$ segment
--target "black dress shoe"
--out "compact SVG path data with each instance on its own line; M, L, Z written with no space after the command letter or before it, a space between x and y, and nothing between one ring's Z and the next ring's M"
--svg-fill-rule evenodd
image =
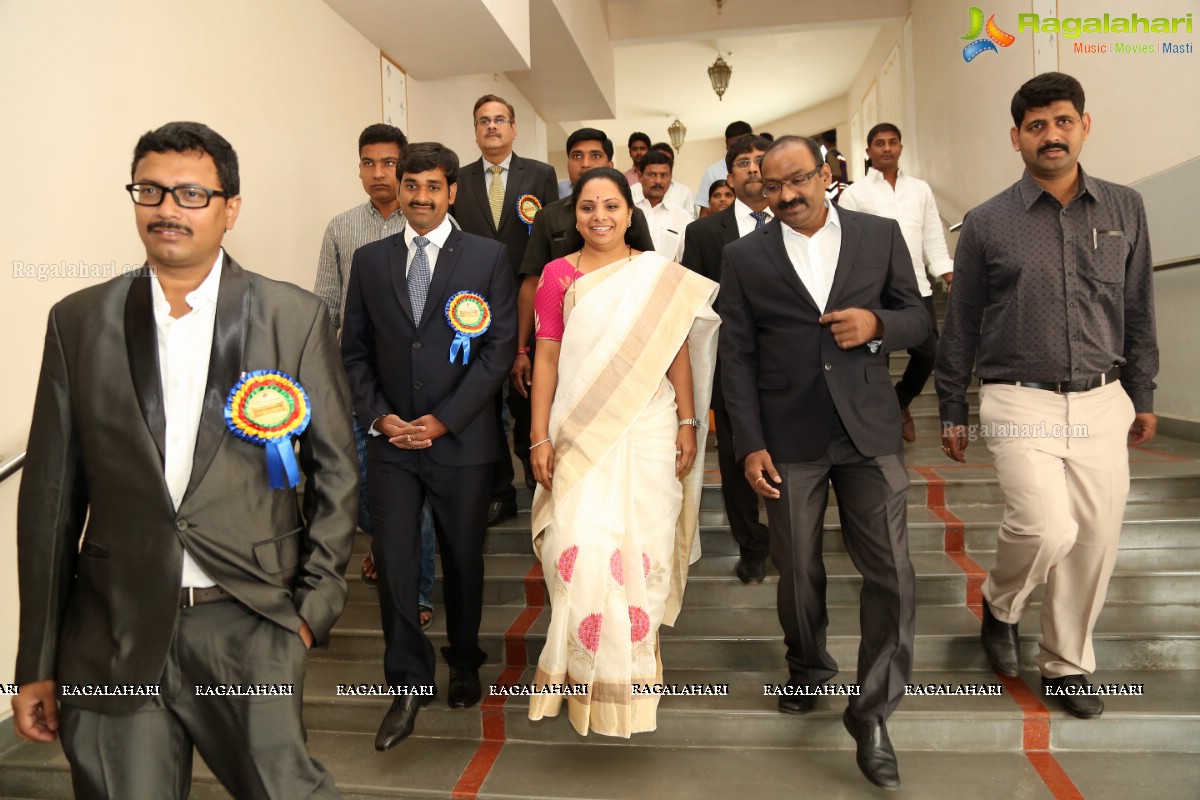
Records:
M781 694L778 700L778 710L782 713L801 715L807 714L815 710L817 696L812 694L797 694L793 695ZM787 687L799 688L801 684L789 680Z
M524 482L527 488L532 491L536 489L537 483L532 468L530 459L522 459L522 464L524 476Z
M750 559L743 556L740 557L736 567L736 574L740 581L747 584L752 582L757 583L763 582L765 575L765 559Z
M450 671L450 679L448 695L448 703L451 708L468 708L480 702L482 692L477 669L459 668L452 667Z
M405 739L413 732L415 719L420 708L426 702L425 698L415 695L401 695L395 697L379 728L375 740L375 750L382 752L388 750Z
M981 641L992 667L1001 674L1010 677L1018 677L1020 663L1018 625L1001 622L993 616L985 598L983 602L983 619L981 629Z
M515 498L508 500L494 500L489 503L486 520L487 527L493 526L505 520L515 516L517 513L517 506Z
M1076 674L1057 678L1042 677L1043 696L1054 699L1069 713L1078 718L1089 719L1100 717L1104 709L1102 697L1090 694L1091 685L1083 675Z
M900 784L897 760L884 722L862 723L851 717L848 708L843 714L843 724L856 742L856 761L864 776L875 785L889 789L898 788Z

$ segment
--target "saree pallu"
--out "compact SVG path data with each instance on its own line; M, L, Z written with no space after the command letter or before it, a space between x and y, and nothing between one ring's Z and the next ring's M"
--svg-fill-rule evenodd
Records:
M551 601L551 620L534 682L537 686L588 685L586 695L538 694L531 698L529 714L533 721L560 713L564 701L575 730L623 737L655 729L658 695L634 691L634 687L662 683L658 626L673 624L680 610L689 565L699 558L698 515L718 319L711 306L718 285L652 252L580 276L563 302L566 325L559 355L558 381L548 429L556 453L552 492L536 489L533 510L533 545L542 563ZM685 340L689 345L696 416L701 419L696 462L681 479L674 475L678 420L674 389L665 374Z

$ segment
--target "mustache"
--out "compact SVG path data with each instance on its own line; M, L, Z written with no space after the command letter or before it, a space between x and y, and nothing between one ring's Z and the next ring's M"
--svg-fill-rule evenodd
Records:
M802 197L798 196L788 201L779 202L778 208L781 210L788 210L799 207L801 205L808 205L806 200Z
M1052 150L1058 149L1069 154L1069 149L1066 145L1059 143L1048 143L1038 148L1038 153L1039 155Z
M176 230L189 235L193 235L193 230L188 226L178 223L167 221L156 221L147 225L147 232L152 233L159 230Z

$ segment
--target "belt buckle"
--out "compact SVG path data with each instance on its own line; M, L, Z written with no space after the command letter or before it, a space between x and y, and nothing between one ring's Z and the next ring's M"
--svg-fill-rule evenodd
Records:
M181 607L185 608L190 608L195 606L195 601L194 597L195 587L188 586L187 589L187 599L186 604Z

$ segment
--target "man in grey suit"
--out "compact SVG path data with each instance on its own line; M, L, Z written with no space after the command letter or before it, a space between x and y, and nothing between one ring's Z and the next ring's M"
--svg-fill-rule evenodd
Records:
M863 578L858 679L861 695L852 696L842 721L857 743L857 761L866 778L881 786L898 787L900 775L884 722L898 704L911 677L916 576L908 556L906 506L908 479L903 461L899 403L891 386L885 349L909 348L927 337L931 325L918 292L907 247L896 221L834 208L824 197L831 175L814 140L783 136L768 149L762 161L763 189L776 219L724 248L719 311L723 322L719 344L724 399L732 424L736 459L744 459L745 480L766 500L771 559L779 572L778 611L787 649L790 693L779 698L781 712L803 714L814 709L816 688L836 675L838 666L826 648L825 572L822 557L822 530L830 481L836 491L846 549Z
M245 271L220 247L240 208L237 156L228 142L203 124L177 121L145 134L135 147L130 192L147 265L135 273L68 296L51 310L19 502L18 541L21 609L14 721L18 734L43 743L61 734L77 798L163 798L188 796L194 746L227 789L238 798L339 797L331 775L307 754L300 710L307 648L325 643L346 599L344 571L351 552L359 487L348 390L325 305L307 291ZM281 472L268 468L267 448L234 434L226 414L270 438L275 430L292 430L300 445L297 466L291 438L275 452ZM230 389L251 379L263 380L255 400L233 404ZM305 475L303 507L294 485Z

